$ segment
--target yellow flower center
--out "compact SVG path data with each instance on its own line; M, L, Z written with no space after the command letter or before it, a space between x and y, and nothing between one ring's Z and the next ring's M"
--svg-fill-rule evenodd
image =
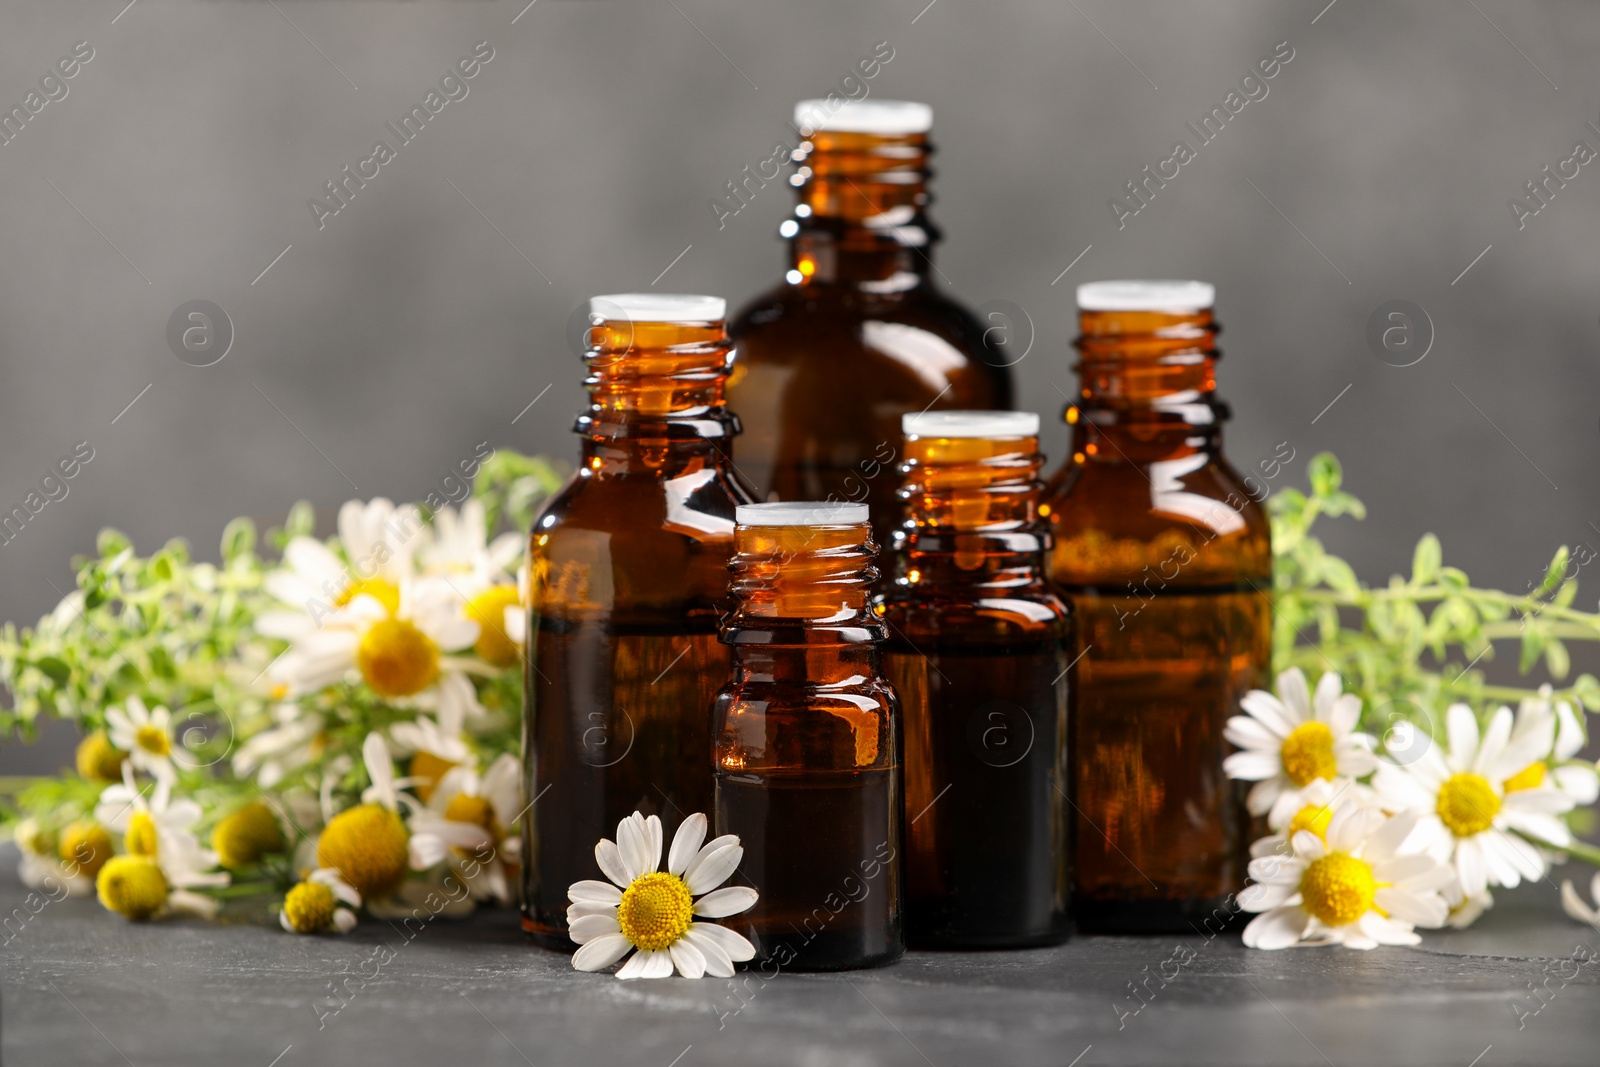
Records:
M232 869L247 867L258 862L264 854L282 852L285 846L282 829L270 808L259 802L251 802L222 819L213 830L211 841L212 848L218 853L222 866Z
M475 597L466 604L466 615L480 625L480 635L474 647L477 654L488 663L500 668L516 663L520 655L520 648L505 633L505 613L508 608L518 607L520 601L516 588L511 585L496 585Z
M1295 833L1303 830L1311 832L1320 838L1326 839L1326 832L1331 820L1333 812L1332 804L1327 805L1305 805L1292 818L1286 833L1291 840Z
M409 834L397 814L377 804L363 804L334 816L323 830L318 847L318 865L332 868L365 899L389 896L401 886L407 875Z
M408 770L409 776L423 780L413 786L418 797L425 803L429 800L435 787L445 774L457 764L453 761L447 760L433 753L419 750L411 759Z
M343 590L335 601L337 606L342 607L347 605L360 595L368 595L379 601L391 617L398 612L400 599L400 590L395 584L380 578L355 581Z
M409 621L390 618L373 624L362 637L358 647L357 663L361 673L373 690L381 696L394 698L413 695L431 686L438 678L439 648L422 631Z
M1372 908L1377 886L1370 864L1343 853L1334 853L1310 863L1302 877L1300 887L1305 909L1318 920L1331 927L1343 926L1355 921Z
M481 797L460 793L451 799L445 810L445 818L451 821L479 825L498 839L498 827L493 808L488 801Z
M1503 788L1506 793L1536 788L1544 783L1547 775L1547 767L1542 761L1535 761L1503 782Z
M106 862L99 872L96 882L98 897L103 906L131 920L149 919L166 903L169 887L157 862L146 856L131 855L111 858Z
M149 813L141 810L132 813L125 833L124 842L127 852L137 856L154 857L157 853L158 836L155 821Z
M692 921L693 902L686 883L680 878L667 872L652 872L639 877L625 890L618 908L618 920L621 932L630 942L640 949L656 951L666 949L687 931Z
M106 732L99 730L86 736L79 744L76 751L76 765L79 775L86 779L104 781L117 781L121 779L121 766L127 756L112 745Z
M1284 741L1281 748L1281 759L1285 773L1295 785L1302 787L1319 778L1330 780L1336 775L1337 766L1333 751L1333 733L1326 723L1312 721L1298 725Z
M135 744L142 750L157 756L165 757L169 755L171 750L171 741L167 732L153 725L147 724L138 728L135 734Z
M1457 837L1469 837L1489 829L1502 804L1488 781L1478 774L1468 772L1455 775L1445 782L1438 795L1436 810L1445 826Z
M312 882L302 882L292 887L286 896L283 909L290 925L296 932L304 934L318 933L327 929L331 926L338 900L330 888L320 883Z
M81 820L67 826L61 836L58 854L68 873L94 879L105 864L113 856L114 848L110 833L100 824L92 820Z

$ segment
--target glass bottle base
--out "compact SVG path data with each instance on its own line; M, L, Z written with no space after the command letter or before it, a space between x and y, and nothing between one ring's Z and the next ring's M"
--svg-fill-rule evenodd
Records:
M825 972L876 968L895 962L904 955L905 945L898 937L885 949L867 954L863 953L861 932L856 930L824 931L806 937L780 938L769 935L761 937L758 955L743 967L748 970L757 970L768 976L784 972Z
M1079 934L1142 934L1197 933L1208 938L1220 932L1241 928L1248 916L1242 913L1233 897L1160 900L1076 901L1072 910Z
M520 917L521 928L531 942L541 947L570 954L574 953L578 946L572 942L566 930L540 923L525 914Z
M914 927L907 930L907 946L913 950L950 951L984 951L1046 947L1063 943L1070 939L1072 932L1070 926L1065 925L1059 928L1042 931L1016 934L981 934L917 931Z

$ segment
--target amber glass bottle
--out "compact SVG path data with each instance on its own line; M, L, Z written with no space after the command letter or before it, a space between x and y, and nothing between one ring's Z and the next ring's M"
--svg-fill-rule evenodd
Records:
M910 947L991 947L1042 944L1064 939L1069 929L1066 738L1070 628L1067 608L1046 582L1049 523L1039 515L1039 416L1028 412L931 412L905 416L901 495L906 515L897 537L894 585L875 602L889 629L884 671L900 698L904 718L907 940Z
M568 885L595 876L594 845L632 811L660 814L668 832L687 814L712 810L710 705L730 670L728 649L718 641L718 620L731 605L727 579L737 506L751 499L748 487L731 471L727 448L740 425L722 401L732 354L723 324L724 302L716 298L632 293L591 300L586 359L591 406L574 427L583 440L579 470L534 523L529 552L532 588L524 710L525 787L533 808L523 820L523 927L544 944L569 949L565 918Z
M1184 932L1245 885L1247 825L1238 789L1223 773L1224 724L1248 689L1265 682L1270 650L1271 555L1267 520L1221 452L1221 427L1228 410L1214 395L1215 335L1212 286L1196 282L1105 282L1080 286L1079 401L1066 409L1073 452L1044 494L1055 534L1051 573L1073 601L1079 651L1071 734L1075 830L1074 908L1080 930Z
M928 217L931 108L900 101L838 101L803 100L795 110L795 127L807 136L796 149L798 198L793 217L779 227L788 244L787 280L750 302L729 325L740 352L729 385L730 404L743 415L749 432L741 442L739 464L764 499L868 502L879 544L886 544L898 519L895 475L902 414L933 408L1008 409L1013 401L1009 365L1017 357L1014 346L945 294L950 283L936 272L932 258L940 234Z
M885 627L868 605L875 551L865 504L773 503L739 507L732 587L738 605L722 631L733 650L733 676L714 701L716 833L739 835L745 849L739 876L761 894L752 910L724 921L757 945L757 963L767 969L832 970L882 965L903 954L899 711L894 691L880 675L879 647Z

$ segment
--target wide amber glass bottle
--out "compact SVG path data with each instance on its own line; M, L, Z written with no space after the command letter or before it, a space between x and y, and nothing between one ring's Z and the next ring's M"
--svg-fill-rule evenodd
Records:
M723 391L732 355L723 323L724 301L709 297L628 294L592 300L585 358L591 405L574 427L583 440L579 470L534 523L529 550L532 586L524 712L525 785L532 808L523 821L523 927L544 944L570 949L565 920L569 884L595 875L594 847L632 811L660 814L668 832L687 815L712 810L710 704L728 676L730 656L718 639L718 621L730 606L726 567L733 550L736 506L751 500L749 488L732 472L727 452L739 422L724 406Z
M1020 355L1004 334L946 295L950 283L932 265L939 232L928 218L932 111L924 104L894 101L841 101L805 100L796 106L795 125L806 137L795 152L798 197L793 217L781 225L789 262L785 282L752 300L729 325L740 352L729 385L730 404L743 415L748 431L740 446L739 465L764 499L868 502L879 544L886 544L898 519L895 470L902 414L931 408L1008 409L1013 401L1009 365Z
M899 710L894 691L880 675L879 647L885 627L868 605L876 552L864 504L772 503L739 507L732 587L738 602L722 633L733 650L733 676L714 701L716 833L739 835L745 850L738 876L761 894L753 909L723 921L752 939L758 963L769 969L833 970L886 964L903 953Z
M906 511L896 546L894 585L875 604L889 630L883 665L904 709L907 939L911 947L991 947L1042 944L1065 939L1069 930L1067 741L1069 612L1045 578L1050 525L1038 512L1040 490L1039 416L1020 412L930 412L905 416L901 495Z
M1072 454L1045 491L1055 534L1051 575L1071 597L1080 652L1070 738L1075 806L1074 908L1080 930L1184 931L1220 907L1245 884L1248 826L1238 790L1223 772L1225 723L1249 688L1265 683L1270 651L1271 554L1267 519L1221 451L1221 427L1229 412L1214 392L1217 351L1212 286L1196 282L1105 282L1080 286L1079 399L1064 413L1072 431Z

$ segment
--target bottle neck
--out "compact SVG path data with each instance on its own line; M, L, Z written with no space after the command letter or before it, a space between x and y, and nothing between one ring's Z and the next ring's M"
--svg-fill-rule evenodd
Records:
M971 596L1003 596L1044 587L1045 558L1051 544L1048 522L1039 515L1042 458L1037 437L987 438L950 438L907 436L899 495L905 506L905 518L897 535L897 586L935 591L958 589Z
M929 158L934 151L925 134L891 136L819 130L802 143L793 157L801 166L791 180L798 188L794 217L783 224L779 232L790 239L788 280L797 284L853 283L872 291L890 293L920 285L932 270L933 247L942 236L925 212L931 202Z
M735 552L729 565L732 576L730 589L736 599L736 608L723 627L723 640L733 645L738 656L745 646L825 646L874 644L885 637L885 626L869 607L870 590L879 573L871 563L878 551L867 523L830 526L738 526L735 536Z
M1215 365L1221 354L1214 341L1220 330L1209 308L1195 312L1085 311L1080 314L1081 335L1075 342L1078 353L1079 399L1063 413L1072 430L1073 463L1131 463L1142 464L1220 450L1221 426L1230 417L1227 405L1215 396Z
M584 381L590 397L589 409L578 418L573 429L584 437L582 453L585 467L591 471L653 469L696 462L725 462L728 442L741 431L739 420L725 406L724 393L734 354L722 322L695 324L601 321L590 328L584 358L588 373Z

